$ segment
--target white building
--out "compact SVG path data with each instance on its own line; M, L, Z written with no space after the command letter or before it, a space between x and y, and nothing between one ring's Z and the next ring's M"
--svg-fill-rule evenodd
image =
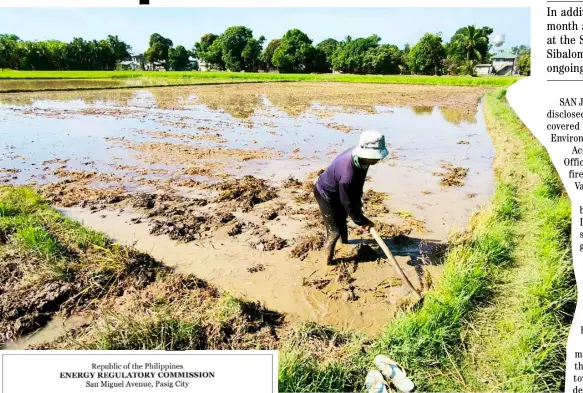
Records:
M159 61L151 63L146 63L144 67L145 70L148 71L164 71L166 70L165 66L165 62L166 61L163 60Z
M144 67L143 66L145 60L143 56L144 55L133 55L130 60L121 61L118 63L122 70L130 70L135 71L140 70Z
M476 73L478 76L489 75L492 73L492 65L490 64L477 64L475 67Z
M517 56L509 52L505 52L503 51L491 57L492 63L493 73L497 75L512 75L517 74L517 69L516 64L517 60Z
M141 69L141 64L137 62L133 61L123 61L119 62L120 65L122 70L129 70L136 71Z

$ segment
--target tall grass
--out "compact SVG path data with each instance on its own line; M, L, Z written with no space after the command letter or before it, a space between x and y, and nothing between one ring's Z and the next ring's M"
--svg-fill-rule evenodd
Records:
M454 239L445 261L443 275L434 290L428 294L422 306L418 311L402 314L388 326L374 346L373 353L384 353L398 360L411 374L421 389L439 391L451 389L436 373L436 367L442 367L447 373L455 370L455 357L459 355L459 346L461 342L461 333L470 314L478 304L489 296L489 289L497 270L505 267L512 263L512 252L515 246L512 234L515 217L511 210L515 200L515 189L509 184L501 183L496 189L491 207L476 217L469 233L459 239Z
M196 79L202 82L211 80L221 82L229 81L233 82L242 81L303 81L381 83L395 83L441 85L478 86L507 86L513 84L520 77L510 76L496 77L442 76L390 75L356 75L334 74L294 74L260 73L208 72L164 72L108 71L16 71L6 70L0 73L0 79L138 79L142 78L154 80L159 79L174 79L183 80L187 83L194 83Z
M472 387L477 390L486 389L480 376L491 375L495 377L501 390L528 392L533 391L560 391L564 389L565 347L576 300L576 288L573 271L571 249L571 204L558 175L545 149L526 128L507 104L503 95L497 98L490 95L487 99L487 120L490 127L504 133L500 138L513 138L522 144L523 148L510 173L516 181L518 203L521 219L516 226L516 257L517 263L502 282L499 289L500 295L494 302L500 308L493 323L506 328L499 329L496 335L480 348L485 359L494 359L487 362L483 370L473 370L471 366L467 368L477 382ZM511 303L505 297L513 296Z

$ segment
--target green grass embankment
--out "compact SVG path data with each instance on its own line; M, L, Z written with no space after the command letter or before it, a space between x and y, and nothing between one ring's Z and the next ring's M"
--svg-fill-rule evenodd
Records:
M0 73L0 92L52 91L57 90L77 90L115 88L131 88L165 86L169 85L177 86L216 83L214 84L253 82L280 82L284 81L367 83L398 84L444 85L461 86L509 86L520 78L514 76L494 77L446 76L383 75L308 74L247 73L221 72L166 72L102 71L16 71L6 70ZM100 80L100 86L76 85L72 84L54 87L42 86L42 80ZM142 81L140 85L123 85L118 82L132 79ZM25 85L19 86L16 81L38 81L38 86ZM11 81L10 85L2 86L2 80ZM107 80L112 80L110 87L104 84Z
M503 175L515 184L518 218L514 225L515 248L513 254L515 263L497 277L492 288L493 295L487 306L478 310L463 333L463 344L467 352L460 363L460 371L465 380L455 388L477 391L494 390L527 392L538 391L563 391L564 385L566 343L576 301L576 288L573 271L571 245L571 204L546 150L526 128L506 103L488 96L486 118L496 145L502 145L513 140L513 156L506 161L509 165L502 170Z

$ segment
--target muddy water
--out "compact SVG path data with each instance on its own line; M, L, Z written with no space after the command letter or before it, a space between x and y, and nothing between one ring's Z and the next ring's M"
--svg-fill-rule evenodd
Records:
M168 81L163 79L152 80L144 78L142 79L39 79L33 80L11 79L0 80L0 92L4 91L25 90L50 90L69 89L106 88L130 86L157 85L169 85ZM175 83L185 83L188 81L175 81Z
M169 186L185 191L181 180L215 181L217 176L238 176L249 174L272 181L276 185L291 174L303 181L310 172L323 168L338 154L356 144L360 130L375 129L385 134L392 156L370 169L366 187L389 194L388 208L392 211L424 221L427 232L410 234L415 241L409 248L392 247L399 262L419 288L425 270L434 277L439 277L440 267L422 261L420 254L424 244L443 242L453 227L463 227L472 212L489 199L493 185L492 163L493 147L486 131L479 99L484 92L469 88L340 84L286 84L144 89L120 91L71 92L0 95L0 182L15 184L33 182L40 184L61 180L60 171L96 171L107 176L88 185L95 188L123 187L127 191L165 189ZM349 301L336 294L334 281L321 291L304 285L305 280L328 279L335 276L322 267L315 252L303 261L290 258L288 250L264 252L251 249L245 239L233 239L220 231L204 241L179 244L164 236L151 236L146 223L134 225L130 220L137 213L113 211L92 214L81 208L66 209L66 214L108 234L123 243L132 243L183 272L194 273L235 294L263 302L269 307L296 317L374 333L389 320L407 291L400 285L387 286L387 279L396 276L389 264L381 262L359 263L352 275L359 290L358 300ZM464 186L442 188L435 173L444 162L469 169ZM305 231L302 221L282 219L269 225L271 232L291 242ZM193 166L210 170L204 176L186 175L183 170ZM249 273L248 269L259 264L265 266L261 272Z
M15 341L6 343L3 349L8 350L16 350L27 349L28 347L45 343L50 342L63 336L69 331L89 323L90 321L88 317L77 315L66 318L56 316L45 326L32 334L22 337Z
M203 241L187 243L177 243L165 237L150 235L146 221L140 224L131 224L131 219L140 216L126 212L104 211L95 214L79 208L68 208L60 210L66 215L93 229L107 233L120 243L134 246L149 253L155 258L185 274L191 273L215 284L232 294L239 297L259 301L267 307L288 314L288 320L310 320L329 325L374 334L388 321L405 298L412 299L412 294L401 284L391 284L396 273L389 263L383 260L360 263L357 270L352 273L352 285L358 289L359 300L346 301L340 284L335 282L338 275L333 269L323 266L321 258L314 254L304 261L290 258L286 251L263 252L251 249L245 239L232 240L223 230ZM412 249L392 247L395 257L416 288L421 288L420 265L416 255L420 247L420 239L416 239ZM272 233L283 236L287 241L302 233L300 222L282 221L269 226ZM328 280L332 281L323 291L304 284L304 280ZM440 266L427 265L423 267L434 279L439 278ZM251 273L247 270L259 264L265 267L263 271ZM352 239L353 247L363 240Z
M128 84L123 80L71 80L67 79L63 80L17 80L0 80L0 91L19 89L26 90L32 89L36 90L49 89L89 88L100 88L124 86Z
M56 179L49 174L61 165L43 165L44 160L68 159L66 169L94 170L122 175L129 187L139 187L133 180L143 177L133 172L114 170L115 165L134 166L146 169L166 169L171 172L189 165L221 165L221 172L233 175L252 174L265 179L282 180L291 174L301 179L309 172L325 167L337 154L356 144L360 130L376 129L385 134L392 156L372 169L367 186L390 194L393 210L405 210L426 221L429 228L443 238L453 225L463 226L472 210L488 200L492 187L492 144L486 132L481 107L474 103L473 113L454 107L439 107L439 95L434 99L436 106L387 107L374 105L374 99L385 100L382 91L372 94L353 108L333 106L335 98L329 99L326 106L321 105L315 91L310 108L280 102L286 99L293 100L294 91L280 95L258 90L242 95L240 86L229 98L228 92L211 87L173 88L125 92L105 91L77 94L77 100L71 93L38 95L16 94L0 97L4 103L0 108L0 168L21 171L7 175L0 173L0 181L25 182L32 180L40 183ZM195 160L187 156L183 160L172 150L160 145L167 142L179 147L235 149L271 150L281 155L277 158L240 161L234 155ZM434 174L444 161L469 168L465 187L442 189ZM153 143L159 154L153 162L138 150L145 143ZM149 178L163 180L171 176L151 174ZM203 139L210 134L219 136L221 140ZM338 125L346 127L349 133L337 131ZM419 101L428 100L421 91ZM416 102L414 95L407 101Z

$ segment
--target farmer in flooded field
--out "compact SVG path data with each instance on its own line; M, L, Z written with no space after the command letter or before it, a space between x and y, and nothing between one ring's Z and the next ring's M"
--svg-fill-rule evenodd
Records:
M314 185L313 191L321 212L327 232L327 237L325 245L325 256L327 265L332 263L336 243L340 238L343 245L348 243L347 217L351 218L353 222L368 231L374 224L362 214L362 199L363 189L369 166L377 163L388 155L384 136L375 131L366 131L361 134L358 145L340 154L320 176Z

